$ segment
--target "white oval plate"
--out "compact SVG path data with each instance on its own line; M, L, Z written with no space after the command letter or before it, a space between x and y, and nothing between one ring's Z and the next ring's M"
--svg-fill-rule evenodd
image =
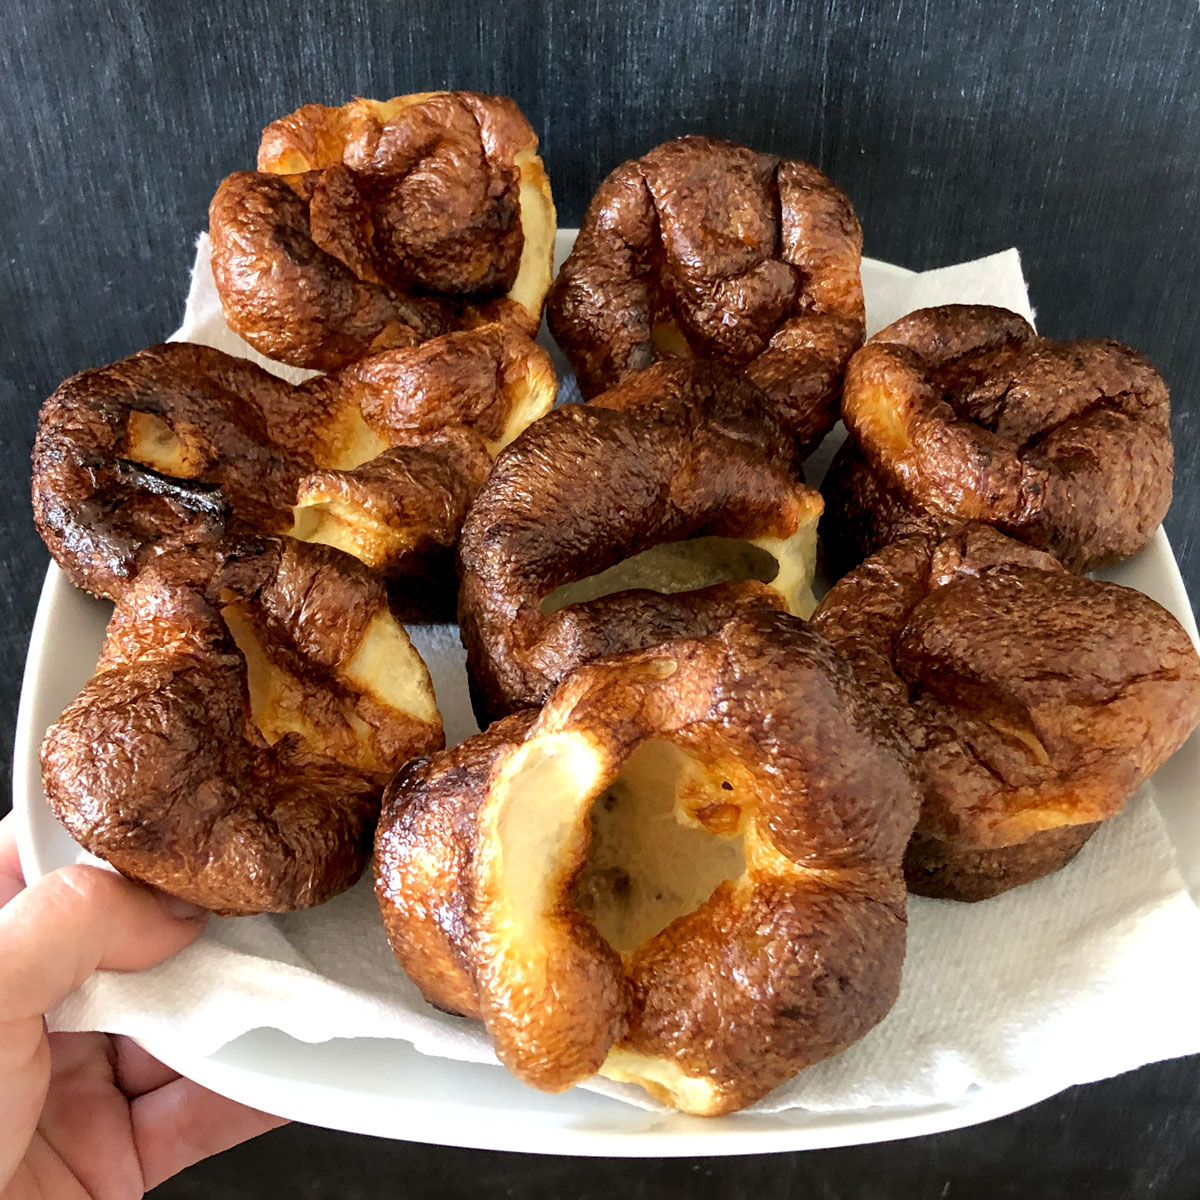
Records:
M551 1097L520 1085L501 1068L423 1056L406 1042L363 1038L305 1044L273 1029L249 1031L209 1056L198 1055L182 1040L147 1043L145 1048L169 1066L219 1093L291 1119L351 1132L461 1147L575 1155L653 1157L742 1154L825 1148L919 1136L971 1125L1019 1110L1043 1099L1057 1090L1031 1080L1003 1087L972 1088L956 1102L907 1108L889 1106L830 1113L793 1109L771 1114L747 1112L711 1120L646 1111L581 1089ZM53 817L42 793L38 752L42 735L93 673L111 606L74 589L59 569L51 563L38 606L23 683L14 749L14 801L22 866L29 881L79 859L79 848ZM1195 782L1200 776L1200 738L1195 737L1155 776L1155 797L1177 850L1180 868L1194 899L1200 904L1200 815L1195 806ZM1196 641L1197 631L1188 597L1165 535L1160 532L1146 552L1105 576L1146 592L1174 613ZM832 434L810 465L817 483L837 441ZM558 259L566 255L574 230L559 232ZM871 262L875 274L908 275L902 269Z

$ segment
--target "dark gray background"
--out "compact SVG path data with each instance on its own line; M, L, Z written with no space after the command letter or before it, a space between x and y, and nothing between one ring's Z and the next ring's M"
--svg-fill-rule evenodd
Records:
M1200 183L1200 91L1196 2L823 3L601 0L555 3L392 0L38 3L10 7L0 37L0 142L7 160L0 232L2 454L0 582L0 784L6 799L19 678L46 556L28 518L28 453L38 405L63 376L163 339L179 322L193 242L218 179L253 162L259 128L300 104L455 86L513 94L540 133L562 225L577 224L592 189L614 164L674 134L703 131L818 162L852 197L866 231L866 253L920 269L1019 245L1042 331L1052 336L1110 335L1136 345L1158 363L1173 391L1178 485L1167 527L1194 596L1200 588L1200 548L1192 531L1200 504L1199 426L1200 355L1192 325L1200 300L1195 224ZM161 1197L523 1195L660 1197L680 1193L767 1197L1196 1196L1200 1151L1200 1065L1187 1059L1072 1092L989 1126L891 1146L729 1161L595 1163L416 1147L291 1127L195 1169L159 1189Z

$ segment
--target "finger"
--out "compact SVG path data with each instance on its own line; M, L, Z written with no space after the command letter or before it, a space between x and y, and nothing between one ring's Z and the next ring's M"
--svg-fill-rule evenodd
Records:
M37 1018L55 1007L97 969L140 970L161 962L192 942L202 930L202 920L173 917L162 900L148 889L101 868L77 865L57 870L23 891L0 911L0 961L5 965L0 977L0 1025Z
M135 971L164 960L198 936L203 923L171 916L162 902L149 889L94 866L66 866L28 887L0 910L0 1038L0 1180L10 1177L34 1130L49 1080L50 1062L49 1045L43 1035L42 1018L100 966L116 971Z
M43 1014L56 1006L95 969L135 970L151 966L181 949L200 935L202 922L173 917L153 892L104 869L73 865L53 872L22 892L0 911L0 1180L16 1165L8 1159L29 1141L49 1079L50 1057L43 1031Z
M145 1188L149 1190L176 1173L201 1160L286 1123L286 1119L261 1112L214 1093L189 1080L181 1078L133 1101L131 1111L134 1140L142 1166Z
M16 836L16 821L15 814L9 812L0 822L0 907L4 906L25 887L23 872L20 864Z
M128 1100L114 1086L115 1049L108 1035L98 1033L56 1033L48 1036L51 1052L50 1084L37 1121L37 1133L52 1148L87 1196L141 1196L141 1173L133 1147ZM42 1193L56 1196L59 1192L46 1185Z
M113 1070L115 1082L125 1096L133 1100L180 1077L178 1073L155 1058L130 1038L122 1035L116 1035L111 1038L114 1054Z

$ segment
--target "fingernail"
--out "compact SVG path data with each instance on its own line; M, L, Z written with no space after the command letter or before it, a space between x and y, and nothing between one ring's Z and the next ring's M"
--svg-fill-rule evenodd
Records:
M163 892L158 892L158 898L165 911L173 918L190 921L202 921L212 914L208 910L183 898Z

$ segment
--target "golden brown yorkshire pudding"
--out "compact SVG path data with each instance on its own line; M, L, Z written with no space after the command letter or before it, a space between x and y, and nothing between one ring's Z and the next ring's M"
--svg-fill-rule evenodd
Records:
M457 747L409 765L389 787L376 841L376 888L391 943L401 963L432 1004L485 1021L501 1061L523 1081L549 1091L563 1090L595 1073L639 1084L663 1102L700 1116L727 1113L753 1102L809 1065L841 1051L881 1020L896 998L905 946L904 888L899 863L918 810L905 752L884 717L828 643L787 614L762 611L735 619L709 638L680 640L583 666L558 686L541 711L516 713Z
M240 171L223 180L209 208L213 274L228 324L262 354L298 366L330 371L375 350L410 345L448 332L499 320L533 336L551 278L556 219L549 186L532 129L512 99L469 92L433 92L400 97L385 102L357 99L339 108L310 104L268 126L261 139L257 172Z
M915 311L877 334L853 357L846 375L842 414L851 436L832 466L823 489L828 505L822 534L831 559L847 567L897 537L912 532L932 532L964 520L982 521L1053 555L1077 573L1143 550L1164 516L1171 500L1173 463L1167 391L1156 369L1136 351L1110 340L1055 342L1039 337L1019 315L989 306L950 305Z
M249 362L207 347L182 343L157 345L107 367L86 371L64 382L42 407L33 459L33 499L36 523L52 554L77 586L116 599L148 560L168 549L247 532L282 533L337 546L390 576L410 576L440 564L440 573L453 582L453 550L468 503L489 469L491 457L553 403L556 385L548 354L522 334L493 325L438 338L419 347L386 351L296 387Z
M712 633L745 604L766 604L806 616L814 606L811 589L821 499L789 469L794 446L761 393L740 374L712 363L661 363L587 405L561 406L531 427L500 456L465 520L459 551L459 615L477 713L483 722L518 708L538 704L570 669L595 657L652 645L667 638Z
M920 822L904 864L911 891L962 900L985 899L1056 870L1072 858L1101 821L1118 813L1127 798L1183 743L1200 718L1200 662L1187 634L1167 611L1138 591L1071 575L1049 555L1013 541L986 526L969 525L941 535L914 535L891 544L868 559L827 592L811 623L839 649L912 747L923 798Z
M165 555L140 575L117 604L94 677L47 733L42 747L43 786L54 813L78 842L128 875L226 915L290 910L319 904L354 883L367 861L384 783L402 763L443 745L442 725L427 669L389 609L384 584L358 563L335 550L279 538L231 546L224 544Z
M592 200L572 252L556 278L547 308L551 330L571 361L585 396L593 396L668 356L713 359L739 367L772 398L801 449L813 447L836 422L843 368L864 337L864 304L860 278L861 230L848 198L816 168L710 138L693 136L670 141L612 171Z

